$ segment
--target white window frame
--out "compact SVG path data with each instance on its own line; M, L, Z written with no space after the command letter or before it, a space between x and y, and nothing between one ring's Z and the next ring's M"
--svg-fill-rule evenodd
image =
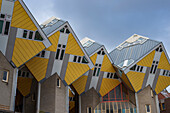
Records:
M57 79L57 87L60 88L61 86L61 81L58 77ZM58 83L59 80L59 85Z
M3 73L2 78L2 82L8 83L9 77L9 71L8 70L0 69ZM4 72L7 72L7 74L6 77L7 75L6 80L3 79L4 75Z
M146 113L151 113L151 105L150 104L146 104L145 107ZM149 108L150 112L147 112L147 106L149 106Z

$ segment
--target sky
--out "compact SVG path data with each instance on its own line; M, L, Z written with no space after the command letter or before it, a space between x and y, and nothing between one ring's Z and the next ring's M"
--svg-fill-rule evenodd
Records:
M80 40L84 38L84 37L88 37L105 46L109 52L119 45L121 43L134 34L142 35L151 39L163 42L169 56L170 56L170 0L24 0L24 1L36 19L40 24L46 20L53 16L60 18L69 22L74 31ZM170 87L169 90L170 92Z

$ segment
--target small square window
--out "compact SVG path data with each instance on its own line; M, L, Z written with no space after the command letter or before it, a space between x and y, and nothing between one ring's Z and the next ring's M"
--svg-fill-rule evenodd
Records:
M67 45L63 45L63 48L67 47L65 46Z
M61 82L59 78L57 78L57 87L61 87L61 83L59 82Z
M9 71L3 71L3 77L2 81L4 82L8 82Z

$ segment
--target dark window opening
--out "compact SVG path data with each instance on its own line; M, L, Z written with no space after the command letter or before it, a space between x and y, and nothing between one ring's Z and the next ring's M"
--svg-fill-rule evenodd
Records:
M130 113L133 113L133 108L130 108Z
M157 69L157 64L154 69L153 75L154 73L155 75L155 73Z
M4 71L3 74L3 81L7 81L8 72L6 71Z
M25 77L25 72L23 72L22 75L22 77Z
M160 52L164 51L162 50L164 49L160 48Z
M100 68L98 68L97 76L99 76L100 70Z
M8 35L9 30L10 26L10 22L6 22L4 34L7 35Z
M114 77L113 76L113 73L112 72L110 78Z
M98 64L95 64L95 66L98 66Z
M62 50L60 60L63 60L65 50Z
M137 69L138 72L140 67L140 66L138 66Z
M33 39L37 40L42 41L43 39L39 33L40 32L36 31L35 36L35 38Z
M58 47L61 47L61 44L58 44Z
M110 74L109 72L107 75L107 78L109 78Z
M147 112L150 112L150 106L148 105L146 105L146 108Z
M57 78L57 87L60 87L60 80L61 79Z
M129 69L135 71L137 65L134 65L134 66Z
M40 54L35 55L38 56L40 56Z
M26 77L29 77L29 72L27 72Z
M81 60L81 57L79 57L78 60L79 64Z
M164 76L166 71L164 69L163 74Z
M76 62L77 58L77 56L74 56L73 62Z
M154 66L153 64L150 71L150 73L152 73Z
M67 47L65 46L67 45L63 45L63 48Z
M143 66L141 66L140 72L144 71L143 70Z
M166 76L168 76L169 71L167 71Z
M63 33L64 33L65 29L66 28L63 28L59 31Z
M99 64L99 67L101 67L101 64Z
M24 30L23 34L23 38L27 38L27 32L29 31L25 30Z
M45 51L42 51L41 57L45 57Z
M1 14L1 18L5 18L5 15L3 14Z
M4 21L0 20L0 33L2 33L2 32Z
M18 76L21 76L21 71L19 69L18 74Z
M159 50L159 46L156 50L157 52Z
M66 28L66 33L69 34L71 32L67 29Z
M97 68L94 68L93 75L94 76L95 76Z
M57 60L59 57L60 49L57 49L56 58Z
M114 75L115 80L116 79L118 79L118 77L116 73Z
M102 55L105 55L105 53L106 52L102 51Z
M97 54L100 54L101 52L102 51L98 51Z
M31 30L29 34L29 39L32 39L33 35L33 32Z
M85 56L83 56L82 63L88 63L88 61Z

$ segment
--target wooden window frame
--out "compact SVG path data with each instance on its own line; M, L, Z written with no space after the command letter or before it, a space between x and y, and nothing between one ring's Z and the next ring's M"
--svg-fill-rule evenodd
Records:
M0 69L3 73L2 78L2 82L8 83L9 79L9 70L4 69ZM7 72L7 76L6 80L3 80L4 72Z

